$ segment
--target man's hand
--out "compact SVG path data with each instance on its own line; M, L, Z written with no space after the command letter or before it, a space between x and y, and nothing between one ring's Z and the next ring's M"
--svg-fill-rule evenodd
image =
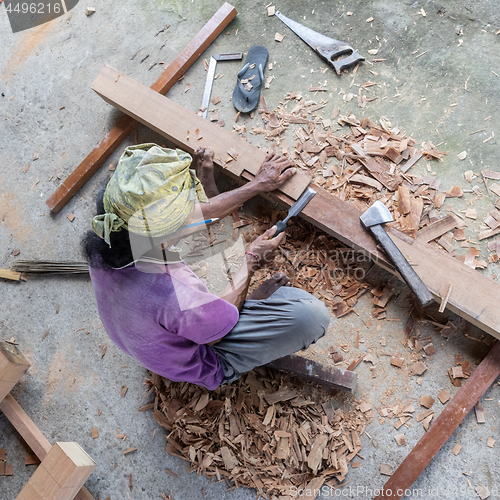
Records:
M259 258L259 265L261 266L272 261L273 260L279 246L285 239L285 233L283 232L275 238L271 239L278 229L274 226L258 237L248 246L247 251L258 256Z
M264 161L252 182L257 186L261 192L273 191L282 185L287 180L294 175L296 171L296 167L291 168L294 164L284 156L271 152L266 157Z

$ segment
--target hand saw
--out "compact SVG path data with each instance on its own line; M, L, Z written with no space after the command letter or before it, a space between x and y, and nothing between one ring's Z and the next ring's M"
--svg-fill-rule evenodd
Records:
M315 51L329 63L340 76L343 69L353 64L366 60L362 56L346 43L330 38L314 31L282 15L279 11L274 14ZM346 57L336 60L335 59L346 54Z

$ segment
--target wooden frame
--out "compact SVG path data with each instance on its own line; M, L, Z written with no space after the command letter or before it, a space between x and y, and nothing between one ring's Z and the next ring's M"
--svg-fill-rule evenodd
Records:
M30 366L29 362L27 361L15 345L3 342L0 342L0 409L18 432L37 457L42 462L53 447L9 392L20 379ZM78 493L74 496L75 500L95 500L85 487L81 487ZM22 497L36 500L40 497L32 496Z
M62 183L45 203L53 212L59 212L64 206L110 156L136 126L137 122L125 114L100 143ZM237 15L237 11L233 6L226 2L222 6L193 39L159 77L151 87L153 91L163 94L167 93L178 80Z
M398 231L389 231L390 236L406 258L412 265L438 302L451 285L451 292L446 305L451 310L495 337L500 339L500 310L496 300L500 293L500 285L452 257L422 241L413 241ZM197 141L195 133L197 127L202 132L205 143L210 143L221 156L228 143L226 132L166 98L159 98L157 93L118 71L106 66L94 81L92 88L106 101L167 138L174 138L178 146L189 151ZM375 241L362 226L359 219L361 213L357 208L318 186L314 186L317 194L301 213L302 217L354 249L364 252L376 263L393 273L399 275L384 255L378 251ZM244 168L235 161L220 165L226 173L241 181L251 179L262 163L264 151L247 143L240 146L241 139L233 138L236 150L244 151ZM291 178L281 190L271 193L272 198L291 205L305 187L308 175L300 173ZM189 131L190 140L186 140Z

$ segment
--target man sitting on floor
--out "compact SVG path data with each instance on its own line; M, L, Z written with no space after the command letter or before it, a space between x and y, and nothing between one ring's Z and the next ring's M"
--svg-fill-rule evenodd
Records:
M269 154L254 179L241 187L219 194L214 178L212 151L208 148L199 148L192 157L183 151L163 148L153 144L145 144L126 148L103 195L98 196L98 215L92 221L93 230L87 233L83 242L88 261L99 314L108 335L118 347L148 369L173 381L184 381L200 385L212 390L221 384L233 381L251 369L307 347L325 334L330 320L328 312L323 303L303 290L287 286L289 279L279 272L248 296L248 288L253 274L265 261L270 262L285 237L285 232L272 239L277 227L271 228L248 245L242 266L220 297L213 295L183 261L174 247L165 250L161 243L182 232L191 222L195 205L201 208L202 220L224 217L255 195L277 189L296 172L292 163L283 156ZM133 247L138 240L162 250L162 262L138 256Z

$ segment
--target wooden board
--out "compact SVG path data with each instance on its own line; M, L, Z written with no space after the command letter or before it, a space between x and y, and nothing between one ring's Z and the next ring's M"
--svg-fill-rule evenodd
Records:
M31 419L13 397L9 393L0 403L0 409L19 433L24 440L41 462L51 450L52 446ZM82 487L75 497L75 500L95 500L85 487Z
M20 493L16 500L73 500L97 465L77 443L62 442L55 444L37 468Z
M401 233L391 230L390 235L432 294L440 301L443 286L453 285L447 305L449 309L495 337L500 339L500 310L496 300L500 293L500 284L473 270L452 257L426 243L411 240ZM192 147L183 135L175 131L180 128L177 120L168 115L172 112L194 116L196 127L209 131L211 141L206 141L220 151L225 149L220 146L231 138L233 147L245 152L245 169L240 173L243 179L250 180L261 164L264 152L244 141L240 144L233 135L209 123L166 98L160 96L123 74L115 83L118 72L106 66L94 83L94 88L120 109L136 117L141 116L140 121L166 137L177 135L180 148L188 150ZM364 253L380 266L399 276L384 254L378 251L375 240L362 226L359 219L362 212L354 206L315 184L314 189L317 193L299 215L349 246ZM290 206L305 187L307 180L301 180L307 174L296 174L288 183L300 181L299 187L285 188L269 195L275 201L279 200ZM233 167L235 162L230 162L224 171L236 178L241 169ZM291 189L293 196L287 196Z
M46 202L47 206L54 212L59 212L62 208L110 156L136 126L137 122L129 116L123 116L119 121L104 138L101 142L81 163L57 189L54 193ZM151 87L154 91L164 94L169 90L236 16L238 11L226 1L215 14L160 76Z
M327 386L332 388L345 390L351 392L355 389L357 380L357 375L351 371L344 370L344 369L329 365L325 365L316 361L305 358L299 355L289 355L275 360L267 364L269 367L297 375Z
M93 83L92 88L106 101L173 142L176 146L191 154L201 145L210 145L214 151L214 163L238 178L245 169L255 175L265 159L266 151L253 146L245 140L199 116L115 69L109 66L105 66ZM296 201L312 180L308 175L300 171L279 189ZM227 158L237 158L226 163Z
M0 342L0 402L6 396L29 368L30 364L15 345L5 342Z
M449 438L485 392L500 374L500 342L497 342L473 373L452 399L444 408L433 424L420 440L383 487L383 493L375 498L375 500L389 499L394 500L402 498L405 490L411 487L414 482L425 469L432 459ZM398 490L401 494L397 494Z

